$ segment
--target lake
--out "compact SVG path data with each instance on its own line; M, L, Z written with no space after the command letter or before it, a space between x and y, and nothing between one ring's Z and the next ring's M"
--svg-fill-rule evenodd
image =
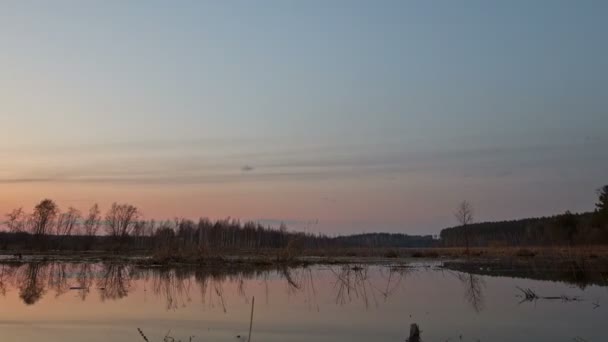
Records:
M516 277L467 273L442 267L441 261L383 265L319 265L297 268L264 267L188 268L141 267L133 265L92 263L8 263L0 265L0 341L130 341L145 341L138 329L151 341L247 341L253 300L254 300L252 341L405 341L409 334L410 324L417 323L421 328L423 341L548 341L608 341L608 331L605 327L608 310L608 287L601 284L584 284L553 280L536 280ZM532 291L540 297L552 297L526 300L519 288Z

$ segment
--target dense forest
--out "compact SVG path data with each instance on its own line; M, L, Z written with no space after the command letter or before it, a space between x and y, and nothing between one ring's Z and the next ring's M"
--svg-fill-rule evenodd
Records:
M331 239L332 243L335 245L343 247L360 247L381 248L386 247L390 248L409 247L421 248L424 247L432 247L437 245L437 241L430 235L420 236L395 233L368 233L364 234L358 234L335 237Z
M584 213L566 213L549 217L532 218L508 221L472 223L467 222L456 227L447 228L442 230L440 236L442 246L510 246L533 245L566 245L589 244L608 244L608 186L605 186L597 191L598 197L595 211Z

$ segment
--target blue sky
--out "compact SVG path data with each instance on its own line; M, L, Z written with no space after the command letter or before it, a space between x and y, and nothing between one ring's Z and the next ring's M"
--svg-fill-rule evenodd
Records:
M5 162L0 165L0 209L31 205L41 197L52 196L65 206L128 200L140 206L148 217L190 216L232 217L318 223L312 229L335 233L379 230L434 233L453 222L451 213L459 200L468 199L475 206L478 219L502 219L592 209L595 189L607 182L608 152L605 130L608 125L608 42L608 3L601 1L258 1L53 1L4 1L0 6L0 156Z

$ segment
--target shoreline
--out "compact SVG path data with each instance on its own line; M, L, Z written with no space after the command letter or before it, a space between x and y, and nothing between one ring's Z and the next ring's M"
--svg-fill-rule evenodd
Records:
M567 260L608 262L608 246L578 246L576 247L475 247L468 250L464 248L375 248L339 249L330 251L316 250L286 251L282 249L270 250L248 250L207 253L182 252L168 253L161 255L146 251L58 251L54 250L42 251L0 251L0 263L34 262L119 262L149 265L217 265L240 264L263 265L298 265L321 264L395 264L425 261L442 261L472 263L487 262L526 261L563 261Z

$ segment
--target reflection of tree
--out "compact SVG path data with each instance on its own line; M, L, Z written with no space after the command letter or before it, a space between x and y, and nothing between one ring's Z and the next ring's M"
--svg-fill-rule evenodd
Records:
M7 284L14 278L15 274L15 273L19 267L20 266L9 265L11 264L7 265L3 264L4 265L0 265L0 295L5 296L7 291Z
M283 267L279 272L285 281L287 286L287 296L294 296L299 294L303 294L304 300L308 305L310 309L314 309L318 311L319 307L317 301L317 293L314 281L312 270L307 267L291 269L287 267ZM268 298L268 293L267 278L264 280L266 289L266 295Z
M180 271L173 269L163 269L153 274L153 291L155 295L165 298L167 309L176 309L180 306L185 306L190 300L190 293L191 281L190 274L187 272Z
M460 273L456 276L463 284L465 288L464 297L471 305L475 312L481 312L484 307L484 298L483 291L485 287L485 282L481 277L471 274Z
M187 305L191 301L192 287L198 284L202 302L205 306L218 307L226 313L229 299L242 298L247 304L251 299L251 294L246 294L252 279L260 280L266 292L267 302L270 295L269 280L278 277L287 286L287 296L296 296L308 304L310 310L318 310L316 277L327 271L335 277L335 302L340 305L354 302L361 303L367 307L378 304L378 299L382 298L386 301L399 287L406 272L406 268L370 268L366 266L344 266L325 268L290 268L267 265L256 268L249 266L232 266L225 268L208 267L190 268L147 268L114 263L102 264L83 263L79 264L65 263L32 263L23 265L0 264L0 295L4 294L10 286L18 287L20 296L27 305L36 304L49 288L57 297L73 289L81 300L86 300L93 286L98 287L101 301L125 298L136 283L141 283L145 288L152 289L149 293L164 301L167 309L174 310ZM234 294L226 294L228 288L234 288Z
M284 267L281 269L281 273L284 279L286 280L288 288L288 294L293 294L297 293L300 289L300 284L292 277L290 269L288 267Z
M200 270L195 273L195 278L199 286L200 291L201 295L201 300L204 305L210 305L212 308L216 305L220 305L224 313L227 313L226 302L223 289L223 284L225 280L220 277L214 276L208 272L202 271L204 270Z
M27 265L24 269L19 282L21 284L20 288L20 297L26 305L32 305L39 301L45 291L44 280L44 266L39 263L32 263Z
M319 306L317 300L317 293L314 281L314 277L311 268L306 268L299 270L298 275L300 286L301 291L303 292L305 297L305 301L308 303L309 309L314 309L319 312Z
M76 272L76 281L78 286L74 288L80 291L80 298L84 301L90 291L93 281L92 267L93 265L89 263L85 263L77 265Z
M57 297L65 293L69 288L68 281L67 283L68 275L68 265L64 263L51 263L44 266L43 272L48 274L48 287L54 290Z
M410 271L410 269L403 267L392 267L388 269L387 273L385 269L380 268L380 276L387 281L384 287L378 289L378 290L384 298L385 302L400 286L402 281L405 277Z
M336 290L336 304L343 305L357 300L361 300L367 310L371 304L378 306L378 301L377 296L381 296L385 301L397 291L402 285L402 281L411 269L403 267L393 267L388 269L380 267L378 276L370 275L369 266L358 266L346 265L337 270L330 268L336 279L333 286Z
M338 272L331 268L330 269L337 279L333 286L337 289L336 298L336 304L343 305L356 299L360 299L364 303L366 310L370 305L370 297L377 306L377 301L368 276L368 267L356 266L343 266Z
M101 301L108 299L113 300L120 299L127 296L131 285L130 267L126 265L112 264L105 264L102 277L98 279L97 284L100 290Z

